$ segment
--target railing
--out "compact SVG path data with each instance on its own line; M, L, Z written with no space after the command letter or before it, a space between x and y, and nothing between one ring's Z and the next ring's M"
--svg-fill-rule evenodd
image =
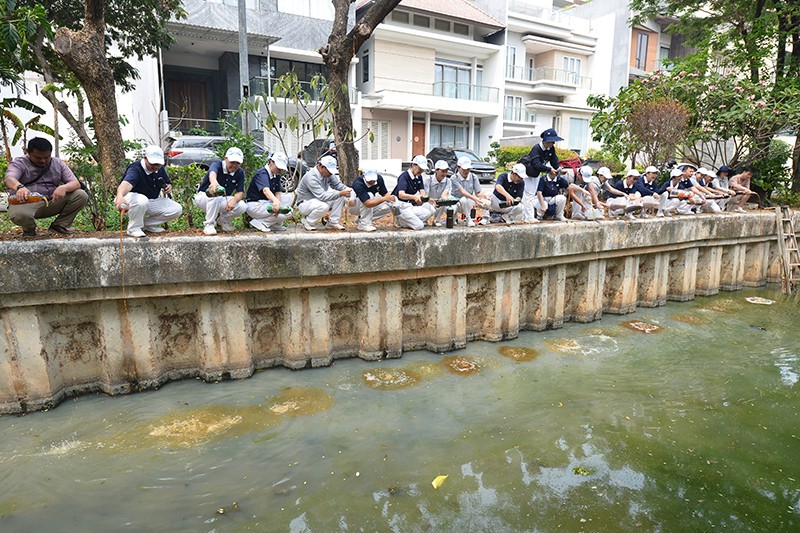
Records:
M572 71L548 67L528 68L508 65L506 68L506 77L509 79L528 82L547 81L551 81L586 89L591 89L591 78L579 75Z
M554 10L550 8L545 8L528 2L524 0L510 0L508 6L508 11L519 14L552 22L566 29L582 32L591 30L591 21L587 19L574 16L569 14L570 9L562 9Z
M433 83L433 95L442 97L476 101L494 103L499 102L499 90L494 87L475 85L463 83L441 81Z
M184 134L191 135L191 134L204 135L208 134L215 135L221 135L223 120L202 119L183 117L169 117L169 127L170 131L178 131Z
M275 93L275 87L278 83L278 79L264 76L257 76L250 79L250 87L251 95L268 94L273 97ZM319 83L315 84L305 81L298 81L301 90L309 95L312 101L321 101L322 97L322 92L324 85ZM350 98L351 103L356 103L357 92L355 88L349 88Z
M536 119L535 115L528 112L528 111L525 107L508 106L504 108L504 120L506 121L535 124Z

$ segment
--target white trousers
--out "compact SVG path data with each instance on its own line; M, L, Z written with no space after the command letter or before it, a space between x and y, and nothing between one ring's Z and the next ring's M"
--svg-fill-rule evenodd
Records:
M410 202L398 201L394 203L398 210L395 221L398 226L411 229L418 230L422 229L426 220L434 214L435 208L431 203L426 202L419 206L412 205Z
M236 203L232 210L227 211L226 206L231 197L227 196L221 196L209 197L203 192L198 192L194 198L195 205L200 209L206 212L205 225L216 225L218 222L223 229L231 229L233 219L243 214L247 209L246 203L242 200Z
M131 231L152 228L181 216L182 212L182 207L176 202L168 198L160 197L153 199L149 199L145 195L133 192L128 192L124 198L129 207L128 212L129 221L127 230Z
M509 222L525 221L524 207L523 203L513 206L501 207L500 205L501 201L493 194L491 196L491 206L490 208L491 212L502 214Z
M562 194L551 197L544 197L544 200L547 206L555 205L555 218L563 217L566 204L566 197ZM538 201L535 202L537 216L541 218L545 216L546 212L541 209L541 206Z
M330 212L329 222L336 224L340 222L342 211L347 201L346 197L340 196L333 200L324 201L314 198L306 200L299 204L298 209L306 218L310 224L318 224L325 215Z
M247 202L246 213L253 219L257 219L264 223L267 227L271 228L281 226L285 220L291 216L291 212L283 214L281 213L272 213L268 211L268 208L273 205L271 201L267 200L260 200L256 202ZM280 197L281 205L291 206L294 200L293 194L289 193L279 193Z
M522 201L523 211L523 220L526 222L534 222L536 218L536 206L538 203L538 197L537 193L540 177L528 177L523 180L525 184Z
M392 209L392 204L388 202L383 202L372 208L366 207L360 199L353 192L350 199L355 203L349 207L350 213L359 217L357 225L360 228L364 226L372 225L374 221L378 220L390 214ZM374 198L374 195L370 195L370 198Z
M642 198L643 208L650 209L657 209L657 213L663 213L667 205L668 198L666 193L664 193L659 195L659 198L657 199L652 195L645 196Z

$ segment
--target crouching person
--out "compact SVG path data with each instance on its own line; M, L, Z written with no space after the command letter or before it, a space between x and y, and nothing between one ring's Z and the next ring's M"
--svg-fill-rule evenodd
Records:
M425 221L435 213L435 208L429 200L425 201L423 197L428 197L422 175L428 168L427 159L421 154L413 158L410 168L399 175L397 185L392 193L400 201L395 204L397 210L395 224L399 226L416 230L423 229Z
M362 231L371 232L377 229L372 223L392 213L392 204L396 201L396 197L388 193L382 176L376 171L371 169L366 171L354 181L352 189L354 197L351 201L350 213L358 216L357 223L357 229Z
M551 173L540 179L537 193L538 199L538 204L536 207L537 218L542 219L546 216L552 216L556 220L566 222L564 211L566 204L566 196L560 191L568 189L570 185L566 179L556 174Z
M337 161L334 157L328 155L321 158L317 164L302 177L297 189L298 210L305 216L302 222L304 228L308 231L312 231L322 228L322 218L329 213L328 228L343 230L347 229L340 222L343 209L351 193L351 189L347 187L339 180Z
M288 160L285 154L276 151L268 160L266 165L255 173L248 188L246 197L247 203L247 213L251 218L250 225L262 232L274 232L285 231L284 221L291 215L294 198L292 194L282 192L281 175L288 167Z
M203 180L198 187L198 191L194 198L195 205L206 213L203 232L207 235L213 235L217 233L215 227L218 223L222 230L228 232L234 229L232 220L246 212L246 205L244 201L244 172L241 166L243 159L243 152L238 148L232 147L227 150L223 161L216 161L212 163Z
M140 238L145 236L144 230L151 233L159 233L165 231L160 225L169 221L177 219L182 213L182 206L171 199L161 195L162 190L165 196L171 194L172 186L164 166L164 155L160 147L152 145L146 148L144 158L137 162L131 163L127 168L122 181L118 187L114 205L122 212L127 211L129 220L127 231L128 236Z
M8 165L4 181L9 190L16 192L9 199L8 213L11 220L23 229L23 237L32 237L36 235L36 226L35 219L57 216L50 226L50 233L65 234L75 233L70 227L74 219L87 202L88 196L69 167L59 159L52 157L52 144L45 138L33 138L28 142L26 155L15 158Z
M491 198L490 216L493 223L501 223L505 222L510 223L523 222L525 215L522 201L524 194L525 183L524 181L527 177L525 165L518 162L509 173L503 173L498 176L494 192Z
M443 199L449 199L452 189L451 179L447 175L449 171L449 166L447 162L443 160L438 160L434 166L434 174L424 181L425 185L425 189L431 201L435 201ZM447 207L440 207L436 206L433 218L433 226L443 226L442 217L445 213Z
M456 208L458 213L463 213L467 227L475 226L475 222L472 217L474 208L478 206L482 208L481 224L485 225L489 223L489 218L488 213L491 202L483 193L478 177L469 171L472 167L470 159L466 156L458 159L456 172L451 179L452 183L452 191L453 197L459 200Z

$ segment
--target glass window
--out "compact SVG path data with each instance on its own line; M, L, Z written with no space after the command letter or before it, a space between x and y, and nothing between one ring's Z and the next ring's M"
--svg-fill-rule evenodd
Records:
M521 96L517 96L505 95L505 102L504 119L509 121L520 122L524 122L525 112Z
M578 84L580 80L581 68L581 61L579 58L564 56L563 62L565 74L565 78L563 81L567 83Z
M435 25L435 29L440 31L449 32L450 30L450 22L445 20L439 19L435 19L434 23Z
M647 70L646 61L647 63L647 51L649 42L649 38L648 34L639 32L637 39L637 45L635 61L635 67L642 70Z
M506 78L514 78L515 71L516 57L516 47L511 46L507 46L507 55L506 57L507 61Z
M469 26L465 24L454 22L453 25L453 32L460 35L468 35L469 33Z
M404 23L408 24L410 19L408 12L400 11L393 11L391 15L391 20L397 22Z
M666 47L660 47L659 54L659 68L668 69L664 62L669 59L670 48Z
M569 132L568 139L569 149L573 150L580 154L582 153L586 153L588 143L589 119L570 118Z
M413 15L413 25L428 28L430 27L430 17L419 15Z
M361 60L361 66L362 74L361 79L362 83L368 83L370 79L369 51L370 50L366 50L362 55Z

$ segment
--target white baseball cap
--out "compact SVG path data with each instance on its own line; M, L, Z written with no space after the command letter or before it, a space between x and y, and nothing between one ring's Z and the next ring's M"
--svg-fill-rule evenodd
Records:
M605 177L607 179L611 179L612 177L611 172L609 168L604 166L605 167L600 167L597 171L597 175Z
M278 169L283 171L287 170L288 166L288 158L284 153L280 152L276 152L269 158L274 162Z
M467 170L472 168L472 164L471 160L467 157L463 156L459 158L457 162L457 166L463 169L467 169Z
M440 169L445 170L449 170L449 166L447 162L443 160L439 159L441 160L437 160L434 166L434 169L438 170Z
M426 157L422 155L416 155L412 160L412 164L415 164L419 166L422 170L427 171L428 169L428 162Z
M593 174L593 170L590 166L586 165L587 166L582 166L580 169L580 173L582 177L587 178L592 176Z
M163 149L156 145L148 145L145 150L145 157L151 165L164 165L165 162Z
M650 165L652 166L648 166L645 170L645 174L650 173L658 173L659 171L657 167Z
M336 158L329 156L324 156L319 160L319 164L323 166L332 174L337 175L338 173L338 166Z
M629 176L633 176L638 177L640 176L640 172L636 169L635 168L631 169L627 172L626 177Z
M367 182L376 182L378 179L378 173L376 170L372 169L368 169L364 171L364 181Z
M230 162L242 163L244 158L242 150L236 147L231 147L226 151L225 158Z
M670 173L670 177L677 177L682 175L682 169L678 167L674 168L673 168Z
M528 177L526 172L526 168L524 164L518 163L512 167L511 172L517 174L520 178L525 179Z

